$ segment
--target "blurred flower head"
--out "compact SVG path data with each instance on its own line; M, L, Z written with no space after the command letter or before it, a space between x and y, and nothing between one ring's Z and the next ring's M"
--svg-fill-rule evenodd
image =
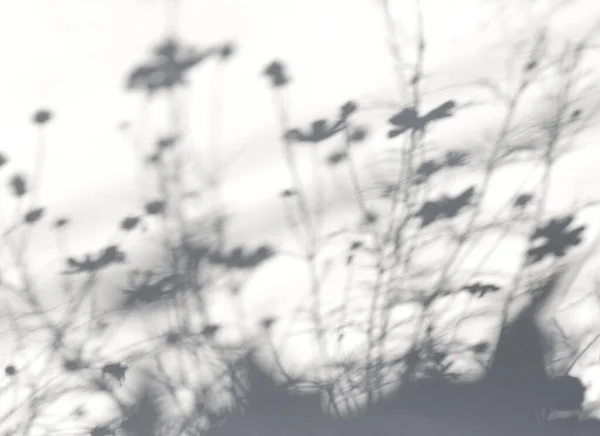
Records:
M287 74L283 63L277 60L273 60L263 71L263 74L270 79L272 87L281 87L289 83L290 79Z
M64 217L56 220L54 223L55 228L62 228L66 226L69 222L68 218L64 218Z
M202 329L201 334L204 336L208 338L214 338L215 334L220 330L221 326L217 324L208 324Z
M135 227L139 224L140 220L140 218L136 216L125 217L121 222L121 228L126 231L129 231L135 229Z
M152 57L146 61L140 64L130 73L127 84L127 88L131 90L146 90L149 96L160 90L167 90L179 85L183 85L187 84L186 77L187 72L205 60L216 51L212 48L207 50L201 51L193 47L185 46L178 41L173 39L167 39L154 48Z
M427 160L423 162L417 168L415 172L415 184L421 184L426 182L434 175L440 170L442 169L442 165L435 160Z
M77 358L65 358L64 360L63 358L62 366L65 371L72 372L77 371L83 369L85 365L84 365L82 361Z
M120 383L124 380L128 367L120 362L110 363L105 364L102 368L102 373L105 375L110 375Z
M524 193L519 195L514 199L513 206L516 208L523 208L530 204L533 199L533 195L529 193Z
M32 119L35 124L41 125L45 124L51 120L52 118L52 112L47 109L41 109L37 111L34 114Z
M288 189L290 188L283 190L280 195L281 197L286 198L292 197L296 195L297 193L295 189Z
M371 211L367 211L363 216L363 224L368 225L376 223L378 220L378 215L375 213Z
M294 141L298 143L311 143L315 144L327 140L343 130L344 124L343 120L331 123L326 119L318 119L311 122L309 129L304 130L296 129L291 129L286 132L285 138L290 141Z
M10 364L5 367L5 374L9 376L14 376L17 372L16 368L14 365Z
M156 200L146 203L145 208L147 214L150 215L157 215L163 213L165 208L165 202L161 200Z
M351 114L355 113L358 108L358 104L353 101L349 101L342 105L340 109L340 113L342 118L346 118L350 116Z
M218 49L218 53L221 59L223 60L227 60L234 54L235 50L235 46L231 43L225 43Z
M39 221L43 216L44 212L44 208L40 207L29 210L24 216L24 222L28 224L33 224Z
M180 343L182 338L182 334L176 331L171 331L169 332L168 332L165 338L166 343L170 345L176 345Z
M26 180L24 176L20 174L16 174L10 179L9 184L13 195L17 197L23 197L27 192L27 184Z
M262 319L261 319L260 323L262 328L265 330L270 330L276 320L272 317L266 317Z
M176 144L179 138L178 135L168 135L170 136L165 136L158 139L157 144L158 148L162 150L166 149L171 148Z
M445 155L444 162L447 167L452 168L463 166L468 162L469 153L465 151L461 150L448 150Z
M347 159L347 154L345 150L341 150L343 151L335 151L330 154L327 158L328 165L335 166L343 162Z
M352 131L350 135L350 140L355 143L362 142L367 138L368 132L366 128L361 126L357 127L355 127Z

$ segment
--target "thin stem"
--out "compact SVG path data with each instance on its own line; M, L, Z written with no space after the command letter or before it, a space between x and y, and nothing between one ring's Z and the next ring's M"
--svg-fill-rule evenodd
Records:
M348 123L346 123L343 130L345 141L345 152L347 157L348 169L349 174L357 203L360 210L363 216L368 215L368 210L360 183L353 155L351 149L351 141L352 141Z
M37 132L38 138L35 156L35 161L33 173L32 197L31 198L30 208L39 207L39 199L41 195L43 170L45 161L45 130L44 126L39 126ZM23 239L21 243L20 251L24 253L27 250L33 230L32 228L26 228L23 235Z
M309 207L306 193L304 189L292 148L292 143L287 134L289 127L288 115L284 101L284 97L281 89L276 89L274 93L275 106L279 116L280 127L283 139L284 154L288 170L290 173L295 193L293 197L297 200L298 209L301 215L300 220L304 225L306 239L305 253L305 257L308 263L309 270L310 290L312 298L312 316L315 327L319 351L321 360L320 364L323 364L326 356L326 351L323 339L324 334L321 316L321 298L320 291L321 285L316 260L318 242L314 218ZM321 378L321 370L319 370L319 378Z
M396 79L400 100L399 104L403 104L406 100L407 91L406 88L406 80L404 72L404 62L400 46L396 36L396 28L393 17L392 17L389 4L389 0L380 0L381 6L384 13L384 17L386 29L388 36L388 47L394 62L395 79Z
M45 127L41 125L38 129L38 138L36 150L36 154L34 170L33 192L31 202L31 207L37 207L40 196L41 195L43 170L45 162Z

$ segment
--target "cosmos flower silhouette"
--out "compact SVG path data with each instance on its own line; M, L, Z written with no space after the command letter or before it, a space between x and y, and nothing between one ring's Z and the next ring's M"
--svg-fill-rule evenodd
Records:
M410 130L415 131L423 131L429 123L450 117L454 114L456 104L452 99L443 103L422 116L420 116L416 109L411 107L404 108L389 118L389 122L393 127L388 133L388 138L393 138Z
M420 124L420 119L417 112L414 108L404 108L399 112L390 117L388 121L395 128L388 132L388 137L393 138L411 129L419 129L421 125Z
M319 119L312 122L309 128L305 131L298 129L290 129L286 134L287 139L301 143L318 143L332 137L343 130L344 122L343 120L336 121L330 124L326 119Z
M583 225L570 230L568 228L574 220L572 214L561 218L554 218L542 226L537 228L531 237L531 242L533 245L536 241L541 240L541 244L535 247L528 248L527 255L531 263L538 263L548 256L564 257L569 249L580 244L582 240L582 234L586 227Z
M114 363L110 363L106 364L102 367L102 373L105 375L109 375L113 377L117 382L122 383L125 377L127 370L127 366L119 362Z
M70 256L67 260L67 265L71 268L63 273L65 274L75 274L85 272L94 272L107 267L111 265L125 262L126 256L124 252L114 245L110 245L101 251L95 258L90 254L85 255L82 259L76 259Z
M213 264L226 266L230 268L241 269L250 269L256 267L273 256L275 252L272 248L266 245L263 245L248 253L243 247L237 247L233 249L228 253L212 253L209 255L209 259Z
M125 300L123 304L126 307L134 307L140 305L150 304L162 301L166 298L173 295L178 288L179 282L177 274L171 274L161 277L157 277L153 271L147 271L143 273L135 271L128 277L128 282L129 288L123 290L125 296Z
M127 88L131 90L145 90L149 95L153 95L156 91L173 88L173 87L187 84L186 74L194 67L198 65L216 52L213 48L204 51L200 51L192 47L184 46L175 39L167 39L153 49L153 57L141 64L133 70L129 76L127 83Z
M448 219L456 217L462 210L470 204L475 193L475 187L471 187L466 189L461 193L454 197L446 195L441 196L439 199L431 201L426 201L415 215L416 217L421 218L421 227L425 227L442 218L446 218Z
M290 82L290 79L284 65L281 61L275 60L270 63L267 66L263 71L263 75L264 75L269 79L272 86L276 88L284 86Z

